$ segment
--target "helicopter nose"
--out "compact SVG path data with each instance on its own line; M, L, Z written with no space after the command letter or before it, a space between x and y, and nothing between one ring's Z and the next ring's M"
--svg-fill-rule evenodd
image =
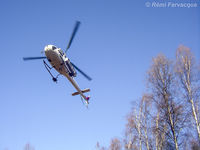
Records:
M44 51L48 51L48 46L45 46Z

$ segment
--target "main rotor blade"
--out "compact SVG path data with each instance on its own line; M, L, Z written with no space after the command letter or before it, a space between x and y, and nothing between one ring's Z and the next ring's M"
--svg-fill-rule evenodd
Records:
M84 72L71 62L71 63L76 70L78 71L85 77L90 81L93 79L86 74Z
M42 59L46 59L46 57L23 57L24 62L25 61L29 60Z
M77 20L73 30L71 37L65 52L69 49L73 40L78 29L80 25L80 22L78 21Z

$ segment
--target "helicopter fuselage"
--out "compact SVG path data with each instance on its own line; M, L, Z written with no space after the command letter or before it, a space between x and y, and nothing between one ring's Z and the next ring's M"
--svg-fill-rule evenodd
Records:
M66 73L70 75L71 77L75 77L76 76L76 72L72 65L71 64L69 59L67 58L65 53L63 53L63 51L59 48L54 47L56 46L51 45L47 45L45 48L45 54L48 60L52 67L56 69L60 74L65 75Z
M68 79L78 92L86 101L88 104L89 97L86 97L83 93L83 92L79 87L78 85L73 78L74 77L76 77L76 72L69 60L66 56L66 55L61 49L56 47L53 45L47 45L44 50L46 55L47 59L53 68L55 68L59 73L63 75Z

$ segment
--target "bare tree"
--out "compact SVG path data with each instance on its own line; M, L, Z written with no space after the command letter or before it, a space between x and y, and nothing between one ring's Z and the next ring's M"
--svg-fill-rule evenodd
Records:
M122 145L120 140L118 138L115 138L111 139L111 140L109 148L103 147L105 146L100 146L99 142L96 143L96 150L109 150L107 149L112 150L121 150L122 149Z
M151 100L151 96L145 93L140 101L139 108L133 108L133 110L128 114L127 119L128 123L126 124L125 141L125 148L130 150L131 149L137 150L136 149L140 150L144 147L148 150L152 147L151 144L151 123L150 112Z
M154 102L156 103L157 109L159 112L159 116L160 124L158 124L158 128L160 132L164 132L167 138L165 141L167 146L173 147L177 150L179 149L178 138L183 127L184 127L185 119L186 119L182 112L184 112L183 106L176 101L176 95L175 76L173 70L173 65L171 61L167 59L164 55L158 55L157 57L153 59L153 63L148 73L148 82L152 91L154 98Z
M134 109L128 114L127 119L126 129L125 136L125 142L126 148L130 150L134 149L138 150L142 150L142 143L141 126L141 119L140 121L141 115L141 109L140 107L139 114L136 110L136 108L132 108Z
M144 142L147 150L150 150L152 146L151 142L152 140L151 141L152 129L152 124L151 126L152 120L151 110L152 106L151 108L152 99L152 95L148 94L144 94L142 98L142 104L144 105L140 107L144 107L142 113L142 120L141 125L142 123L142 129L144 137Z
M122 148L122 146L120 140L117 138L113 138L111 141L109 148L109 150L121 150Z
M95 147L96 149L97 150L106 150L106 147L102 146L100 146L99 142L97 142Z
M24 148L24 150L35 150L33 146L32 146L28 143L27 143Z
M195 66L195 59L192 54L189 48L188 48L184 46L180 46L177 50L176 55L176 71L179 76L179 79L182 86L182 88L184 91L184 97L186 101L190 104L192 116L195 123L197 135L200 143L200 129L199 110L198 104L199 102L200 84L198 76L199 72L197 72L198 70Z
M165 140L166 142L165 138L165 134L167 129L166 127L168 127L163 123L161 122L160 118L159 111L157 111L156 117L153 118L155 118L154 125L152 128L153 130L153 134L155 138L155 148L156 150L160 150L164 149L165 145ZM160 130L161 129L163 130Z

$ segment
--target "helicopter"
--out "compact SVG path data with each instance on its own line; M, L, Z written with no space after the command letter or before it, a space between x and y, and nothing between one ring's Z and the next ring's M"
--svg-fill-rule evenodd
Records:
M49 73L51 76L53 81L57 83L58 77L58 76L62 75L66 77L74 87L76 90L76 92L72 93L72 96L79 95L81 96L81 100L85 102L86 106L88 106L89 102L90 96L86 96L83 94L90 91L89 87L83 90L81 90L79 86L74 79L75 78L77 74L76 70L80 73L87 79L90 81L93 79L85 73L80 69L73 63L70 60L67 56L66 53L70 47L73 40L75 36L80 25L80 21L76 21L72 34L66 49L64 53L61 49L62 48L59 48L54 45L46 45L44 49L44 52L46 56L38 57L23 57L23 59L24 61L42 59L43 61L43 63L46 69ZM59 73L57 74L59 75L55 76L51 73L51 69L53 69L53 68ZM45 59L47 59L51 66L49 66Z

